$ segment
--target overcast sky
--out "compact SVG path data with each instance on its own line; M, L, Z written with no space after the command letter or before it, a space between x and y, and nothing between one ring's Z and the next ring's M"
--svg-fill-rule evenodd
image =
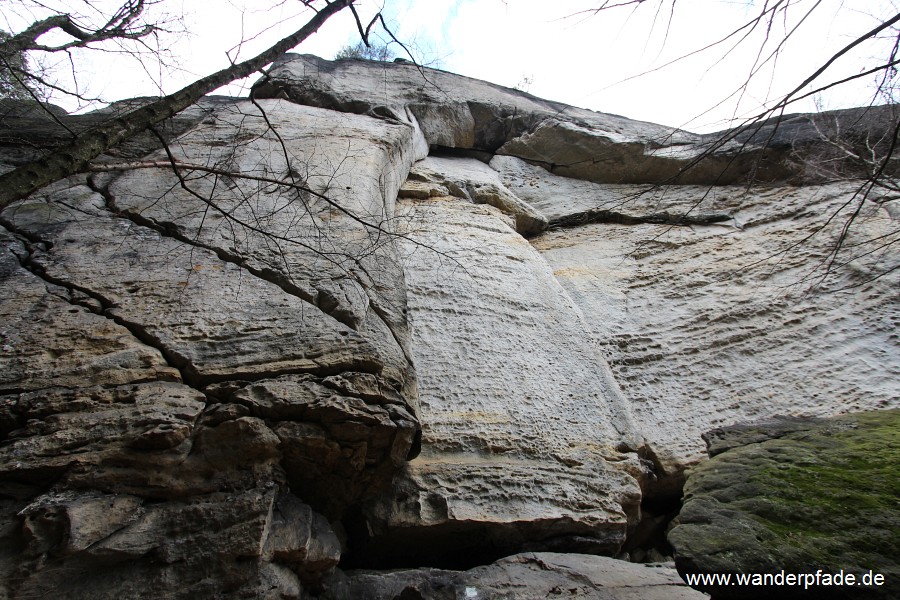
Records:
M769 46L762 46L766 28L758 27L737 45L737 36L696 55L665 67L669 62L713 43L757 16L766 2L730 0L692 0L678 3L671 14L671 0L648 0L638 5L594 13L584 12L602 3L597 0L360 0L362 13L371 15L381 5L398 38L410 45L419 60L461 74L525 90L539 96L595 110L700 131L723 129L731 118L754 113L765 103L792 89L842 47L894 12L890 0L794 0L769 33ZM162 4L189 34L164 39L182 71L172 73L152 69L150 74L133 64L93 58L90 75L81 79L91 92L110 100L159 91L150 78L160 81L166 92L227 64L226 51L251 34L256 38L242 45L239 58L247 58L292 31L308 19L309 14L298 14L296 0L271 9L274 0L167 0ZM344 10L297 50L331 58L341 46L359 40L349 12ZM886 42L876 47L869 44L836 63L821 83L865 70L887 55ZM831 109L865 104L870 99L874 77L867 77L858 84L818 96L819 105ZM799 21L799 26L776 60L759 67L749 86L742 88L760 55L763 60ZM794 106L789 112L814 111L812 99Z

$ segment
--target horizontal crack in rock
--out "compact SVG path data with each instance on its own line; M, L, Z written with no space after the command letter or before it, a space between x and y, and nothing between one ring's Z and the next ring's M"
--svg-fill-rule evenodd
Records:
M631 215L621 212L602 209L589 209L589 210L559 217L549 221L550 228L574 227L594 223L620 224L625 225L650 224L672 225L677 226L708 225L720 223L732 220L732 216L725 214L674 214L667 212L652 213L647 215Z

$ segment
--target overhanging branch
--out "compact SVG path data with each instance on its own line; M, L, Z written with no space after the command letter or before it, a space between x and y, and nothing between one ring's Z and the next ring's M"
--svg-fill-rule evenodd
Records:
M262 68L302 42L319 29L330 17L351 4L353 0L333 0L316 13L303 27L255 57L216 72L150 104L129 112L81 135L71 143L57 149L41 159L27 164L0 176L0 210L55 181L87 169L90 161L110 148L189 107L205 95L230 82L245 77Z

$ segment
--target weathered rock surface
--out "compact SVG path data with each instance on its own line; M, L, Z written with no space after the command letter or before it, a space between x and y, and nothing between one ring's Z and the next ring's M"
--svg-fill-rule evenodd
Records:
M427 223L427 229L410 232L405 261L414 356L417 366L420 416L423 421L422 455L404 469L390 496L366 512L376 536L367 552L403 564L410 547L419 555L433 553L434 564L455 554L475 553L500 557L525 544L551 549L569 543L595 552L618 553L628 530L638 520L642 466L637 454L637 439L626 407L602 359L584 333L587 329L581 314L540 257L496 209L447 196L411 201L405 207L413 223ZM433 534L447 539L430 551L424 541Z
M767 597L790 598L895 598L900 592L900 568L896 559L900 546L900 511L896 510L900 487L897 470L900 463L900 410L856 414L810 423L804 428L793 422L771 428L772 439L747 443L745 427L736 430L739 444L691 470L685 489L685 504L669 537L677 552L676 564L680 573L812 573L819 570L832 576L842 571L854 575L857 584L848 586L826 585L768 587L752 586L703 587L718 599ZM881 586L861 580L870 571L883 577ZM728 439L728 429L717 431L717 439Z
M608 361L667 486L676 485L682 468L706 456L700 437L704 431L736 422L752 422L778 415L827 416L847 411L896 407L899 370L896 330L899 316L896 276L871 279L900 265L896 253L860 249L850 267L830 274L815 267L827 257L843 226L842 220L826 224L828 217L853 197L854 185L846 183L821 186L758 188L672 186L663 188L598 184L562 178L507 156L492 160L509 190L544 213L556 227L533 242L591 325L591 334ZM852 227L850 245L886 235L895 225L896 200L862 206L865 217ZM701 224L713 215L728 215L729 221ZM808 345L811 339L822 339L813 352ZM698 221L686 226L685 215ZM821 287L808 294L813 282Z
M170 362L195 384L202 385L228 378L257 378L263 375L297 371L338 372L342 369L376 371L381 367L377 351L363 336L305 301L204 248L193 246L94 208L103 204L103 197L86 188L72 188L76 195L64 201L75 207L64 211L45 210L42 204L19 205L12 213L17 228L51 246L48 251L35 251L29 260L48 280L82 292L98 302L105 314L165 353Z
M684 163L698 154L702 137L675 129L581 109L535 97L523 92L433 69L422 72L416 65L358 60L325 61L311 55L285 55L254 88L254 96L264 98L286 98L299 103L415 124L420 129L429 146L461 149L517 156L542 163L561 174L609 181L662 180L675 174Z
M309 375L290 375L258 381L222 395L228 402L247 409L252 416L278 425L272 426L283 452L283 465L292 488L308 502L333 519L339 518L346 507L372 491L369 487L388 484L394 472L418 452L418 421L399 393L373 374L345 372L338 376L332 376L320 380Z
M615 115L607 115L541 99L520 91L434 69L424 71L412 64L357 60L327 61L311 55L288 54L277 62L266 77L254 86L253 96L260 98L278 97L309 106L319 106L347 113L366 114L385 119L418 123L429 146L495 152L508 142L542 123L577 123L589 128L593 136L610 144L626 140L641 143L676 135L692 141L699 137L662 126L639 122Z
M897 198L857 195L853 181L793 187L780 180L840 179L855 172L840 160L816 170L827 125L803 115L738 134L669 187L656 186L702 154L711 138L562 105L452 74L405 65L288 56L254 90L254 100L208 98L163 127L166 149L154 135L142 136L102 157L91 176L72 176L3 211L0 224L0 597L121 598L153 593L172 598L516 597L697 598L668 572L580 554L603 554L657 561L672 553L662 536L679 498L685 469L705 461L703 432L742 422L742 441L716 433L706 436L721 458L770 443L806 443L799 419L899 406ZM0 104L0 123L40 142L29 148L0 136L0 169L10 169L64 138L66 131L40 111ZM889 110L830 114L844 131L871 138ZM75 130L114 115L129 102L89 115L66 118ZM773 441L760 423L779 415L794 416ZM769 187L724 186L754 172ZM341 568L407 567L392 573L334 571ZM897 553L873 534L872 555ZM816 471L814 461L799 469L798 481ZM882 493L855 496L861 507Z
M451 196L471 201L477 204L487 204L514 218L516 231L525 237L530 237L545 230L548 225L547 218L529 204L523 201L509 191L501 181L496 171L473 158L448 158L429 156L415 164L399 193L399 198L420 199L442 196Z
M30 573L14 581L14 597L112 598L145 597L150 589L154 596L177 598L217 597L252 598L300 597L303 583L317 582L338 563L340 545L324 519L290 496L277 497L275 489L263 489L228 495L220 493L193 497L187 501L148 504L133 496L51 494L39 497L20 512L27 542L23 554L33 560Z
M176 159L242 175L223 186L219 177L195 177L189 190L179 189L161 151L149 158L163 161L163 169L129 171L111 183L106 193L111 206L124 216L213 252L219 259L239 266L311 305L307 308L293 307L298 319L315 320L323 312L377 344L390 377L401 384L410 379L402 276L390 235L397 191L417 155L412 127L265 99L256 103L236 102L207 117L201 127L179 138L172 150ZM308 342L292 341L294 348L310 347ZM216 200L211 207L204 199L212 196ZM322 345L332 345L327 335Z
M76 387L89 382L112 385L154 380L180 380L179 372L167 364L158 350L134 338L126 328L79 305L80 297L73 298L71 291L38 278L20 264L28 259L29 253L24 243L0 227L0 340L0 395L56 386Z
M413 128L274 101L207 101L176 124L179 137L167 148L180 170L171 168L170 155L149 145L104 159L139 158L125 175L105 174L63 181L2 213L2 379L0 383L0 477L4 510L0 567L3 597L135 598L150 588L163 597L295 597L316 588L341 558L342 544L330 526L351 506L386 489L395 471L419 450L415 372L409 354L403 274L390 229L397 191L416 155ZM22 159L5 153L9 165Z
M50 104L40 105L30 101L7 99L0 99L0 127L5 133L0 143L0 172L4 172L22 164L38 159L49 149L71 140L73 133L80 133L109 120L124 112L155 100L144 97L115 102L105 108L79 115L67 115L64 109ZM220 96L207 96L175 116L157 126L156 131L164 140L171 141L197 125L220 108L234 103L233 98ZM112 160L141 158L162 146L157 136L149 132L144 132L124 141L97 159L101 162L108 162Z
M866 170L832 146L829 136L840 130L854 140L878 140L878 152L890 145L884 133L890 128L892 108L880 108L860 115L859 110L829 112L828 119L812 119L806 115L787 115L775 126L776 120L722 134L698 135L677 129L587 110L534 97L530 94L434 69L423 69L413 64L348 59L331 62L312 55L284 55L252 91L258 98L284 98L303 104L413 124L420 129L429 146L514 156L542 165L554 174L605 183L670 183L673 179L682 184L719 185L743 182L751 177L756 181L833 177L835 167L840 176L862 176ZM801 156L819 156L830 165L827 173L816 172Z
M324 598L331 600L366 598L372 600L415 599L424 600L495 599L538 600L570 597L601 600L702 600L708 596L686 586L671 566L659 565L639 565L592 555L541 552L520 554L463 572L432 570L405 570L382 573L365 572L351 573L347 578L335 578Z

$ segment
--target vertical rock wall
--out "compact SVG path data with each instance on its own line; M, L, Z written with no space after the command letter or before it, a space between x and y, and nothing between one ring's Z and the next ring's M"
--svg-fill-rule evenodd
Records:
M577 547L585 551L616 553L639 516L641 466L636 454L637 438L628 411L605 362L591 343L582 314L552 274L546 262L515 230L510 218L495 209L445 194L422 199L404 199L400 210L423 228L411 231L403 244L414 357L417 365L420 413L423 424L423 454L405 468L390 494L368 514L385 535L369 552L401 561L404 554L434 552L434 561L458 561L458 555L505 556L524 544L534 548ZM473 159L456 159L458 172L483 166ZM432 535L446 541L435 547L424 541ZM412 178L418 179L418 169L434 165L430 158L415 169Z
M664 473L677 479L681 469L705 457L705 446L698 442L701 433L730 423L763 420L779 415L818 416L896 406L898 373L896 329L899 317L896 277L889 272L898 262L891 249L863 254L855 261L829 273L825 262L843 227L843 219L826 220L859 189L853 182L801 187L784 186L763 188L678 186L655 190L633 186L611 186L557 177L509 156L492 161L508 188L546 213L550 222L582 217L584 224L557 228L532 241L586 316L645 437ZM895 226L896 200L880 206L868 202L846 243L849 247L887 235ZM678 225L676 216L690 206L696 223ZM699 222L722 214L729 218L712 224Z
M340 557L342 544L331 528L350 506L387 488L396 469L417 452L419 426L415 413L415 371L409 355L403 275L391 236L378 237L379 228L389 227L398 188L415 157L412 128L275 101L215 101L194 108L193 127L125 172L71 178L3 212L3 302L0 475L4 482L3 575L4 597L136 598L150 589L164 597L295 597L318 586Z
M693 595L666 572L645 582L618 586L596 572L610 564L572 552L632 557L636 560L654 545L655 528L666 525L654 500L678 497L685 469L704 458L702 432L717 426L784 414L814 416L898 406L898 257L890 244L823 271L842 225L830 215L854 200L853 182L790 187L779 178L800 176L777 149L749 141L743 155L726 147L704 160L676 186L653 187L703 152L704 137L546 101L513 90L411 65L286 57L254 89L254 100L205 99L154 136L135 140L105 158L93 175L70 177L0 214L0 595L10 597L135 598L150 590L169 598L438 597L481 587L506 594L507 582L497 573L519 573L528 580L518 597L541 597L576 579L584 592L631 599L634 593ZM845 244L851 250L896 234L897 200L866 203ZM341 567L476 567L468 572L425 570L387 576L341 574ZM54 124L32 117L7 116L6 125L34 138L54 139ZM713 186L729 163L728 181L737 181L765 160L766 187ZM10 145L2 155L6 169L29 157ZM77 130L111 111L69 119ZM627 581L644 581L635 569L620 572Z

